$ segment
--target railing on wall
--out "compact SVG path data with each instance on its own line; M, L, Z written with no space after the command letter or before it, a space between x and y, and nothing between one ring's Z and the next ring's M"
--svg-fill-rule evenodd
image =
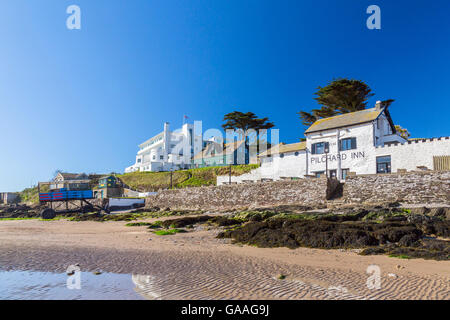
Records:
M434 170L437 171L450 171L450 156L434 156L433 158Z

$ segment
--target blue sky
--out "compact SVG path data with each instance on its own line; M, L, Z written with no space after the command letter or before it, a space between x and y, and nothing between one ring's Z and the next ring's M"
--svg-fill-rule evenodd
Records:
M297 142L304 130L296 112L317 107L312 97L318 85L325 85L334 78L347 77L366 81L376 94L369 103L390 98L397 100L390 109L395 123L407 127L414 137L432 137L449 135L450 102L450 40L450 1L317 0L313 1L213 0L156 0L69 0L16 0L0 2L0 191L18 191L39 181L49 180L56 169L72 172L119 172L134 162L138 144L161 131L164 121L170 121L172 128L180 127L184 113L191 120L203 120L203 129L220 127L224 114L236 110L269 117L280 131L280 141ZM373 3L381 7L382 30L367 30L366 25L366 8ZM82 9L82 30L66 29L66 8L74 3Z

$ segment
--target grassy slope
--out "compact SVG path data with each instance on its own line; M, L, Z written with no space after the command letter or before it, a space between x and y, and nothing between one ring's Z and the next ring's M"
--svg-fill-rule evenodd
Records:
M216 177L219 175L227 175L229 172L229 167L210 167L177 171L173 172L173 186L176 188L191 187L195 186L212 185L216 185ZM134 189L142 191L156 191L160 189L170 188L170 172L134 172L121 175L118 176L124 183ZM258 165L238 165L236 166L232 166L232 175L237 176L248 172L258 167Z
M37 186L32 188L27 188L25 189L21 192L20 193L21 202L24 203L39 203L38 187ZM47 192L48 190L48 186L43 186L45 187L41 187L41 192Z

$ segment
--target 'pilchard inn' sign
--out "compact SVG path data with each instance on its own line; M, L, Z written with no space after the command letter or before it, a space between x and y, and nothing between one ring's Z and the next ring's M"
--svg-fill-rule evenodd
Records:
M329 155L324 155L320 157L312 157L311 160L311 164L315 164L324 163L326 162L328 157L328 162L332 162L337 160L340 159L343 161L347 160L348 155L344 153L343 154ZM365 153L364 151L362 152L353 152L350 154L350 158L353 159L365 158Z

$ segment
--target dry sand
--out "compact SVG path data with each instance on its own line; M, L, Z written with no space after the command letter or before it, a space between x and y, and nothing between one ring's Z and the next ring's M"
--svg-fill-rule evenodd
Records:
M138 285L140 293L148 298L165 299L446 299L450 299L450 262L418 259L407 260L382 256L360 256L354 251L328 250L301 248L293 250L285 248L259 248L229 244L228 240L215 239L218 230L199 230L167 236L157 236L144 227L125 227L126 222L88 222L22 220L18 221L0 221L0 268L6 270L27 270L64 272L69 265L78 263L83 271L101 270L106 272L125 273L133 274L133 280ZM378 265L381 271L381 289L368 289L366 282L369 276L366 272L368 265ZM283 280L278 279L279 274L288 276Z

